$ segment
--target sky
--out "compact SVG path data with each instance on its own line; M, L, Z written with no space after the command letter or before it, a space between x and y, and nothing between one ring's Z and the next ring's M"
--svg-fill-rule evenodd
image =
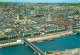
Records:
M39 2L46 3L80 3L80 0L0 0L0 2L26 2L37 3L35 2L41 3Z

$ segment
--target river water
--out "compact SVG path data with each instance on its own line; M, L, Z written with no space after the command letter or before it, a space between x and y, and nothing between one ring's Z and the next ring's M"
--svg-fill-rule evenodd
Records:
M53 41L45 41L42 43L32 43L34 44L38 47L43 51L45 52L49 51L53 51L58 50L62 51L66 49L80 48L80 34L78 34L74 35L68 36L64 38L60 38L56 39ZM29 47L24 45L16 45L18 46L7 47L0 49L0 55L34 55L34 51Z
M34 55L34 51L29 47L24 45L19 45L15 46L7 47L0 49L0 55Z

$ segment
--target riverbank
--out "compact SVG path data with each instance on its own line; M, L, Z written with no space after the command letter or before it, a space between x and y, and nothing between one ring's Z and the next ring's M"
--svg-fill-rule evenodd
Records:
M12 42L1 44L0 43L0 48L11 46L21 44L22 44L24 43L20 40L15 41L17 42Z
M47 34L44 36L33 38L28 38L27 37L28 41L33 42L37 41L35 42L39 41L43 40L41 41L45 40L54 39L55 38L66 37L66 35L70 35L75 34L71 31L62 31L64 32L59 32L55 33ZM21 39L19 40L14 41L16 42L12 42L4 43L0 44L0 48L10 46L14 45L23 44L24 43Z
M70 35L75 34L71 31L62 31L64 32L60 32L55 34L53 33L54 34L49 34L42 37L30 38L28 38L28 41L33 42L38 41L51 39L58 38L68 35Z
M60 52L60 54L65 55L67 54L67 55L70 55L68 54L69 50L66 50L66 51L57 51L55 50L54 52L53 50L49 50L51 48L52 49L52 47L54 48L56 47L57 48L59 49L58 47L59 47L59 45L56 45L58 43L59 44L59 42L61 43L61 45L60 48L62 49L61 47L62 47L62 45L65 45L65 44L62 44L64 42L66 41L66 42L69 41L68 43L70 43L70 41L74 43L76 42L71 41L71 39L72 39L76 41L76 38L74 39L74 38L70 38L70 36L66 37L66 35L71 35L71 36L74 36L72 34L74 34L72 31L64 31L64 32L59 32L54 34L54 37L55 35L61 35L61 36L57 37L60 38L60 37L63 37L63 36L67 38L69 37L70 39L67 39L67 41L65 40L65 41L59 39L60 40L59 42L57 42L55 43L55 41L57 41L57 39L55 41L53 41L54 43L52 44L51 45L50 44L48 44L47 43L45 44L45 41L44 41L44 44L42 43L42 45L40 45L36 43L38 46L43 46L44 45L44 47L46 47L46 48L42 48L42 49L40 48L43 51L42 49L48 50L46 48L48 48L48 46L47 45L50 45L49 47L49 49L48 49L49 51L53 51L54 55L55 55ZM19 44L19 41L21 43L21 40L17 39L18 41L15 42ZM53 33L50 34L47 34L46 36L50 36L50 35L53 35ZM65 38L61 38L61 39L65 39ZM46 42L50 43L49 41ZM65 35L62 35L62 34L65 34ZM60 41L62 41L62 42L60 42ZM14 45L16 44L14 43ZM54 46L53 44L55 44ZM68 44L66 46L67 47ZM11 47L12 45L10 45ZM6 44L6 43L3 43ZM68 48L65 48L68 49ZM22 43L24 43L22 42ZM51 46L53 46L51 47ZM73 47L75 47L73 46ZM46 52L48 52L46 51ZM71 52L72 53L72 51ZM66 33L67 32L67 33ZM66 33L66 34L65 34ZM42 37L43 37L43 36ZM78 38L78 37L77 37ZM52 41L51 41L52 42ZM10 42L11 43L11 42ZM41 43L40 43L41 44ZM17 45L17 44L16 45ZM8 45L9 46L9 45ZM56 46L55 46L56 45ZM54 47L55 46L55 47ZM69 46L68 46L69 47ZM52 55L53 55L53 54ZM58 55L59 55L59 54Z
M66 49L65 51L50 51L46 52L49 54L47 55L79 55L80 53L80 48L77 48L73 49L68 49L70 50Z

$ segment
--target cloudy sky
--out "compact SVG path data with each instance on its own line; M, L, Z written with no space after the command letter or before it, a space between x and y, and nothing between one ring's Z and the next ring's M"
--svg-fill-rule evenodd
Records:
M0 2L37 2L50 3L80 3L80 0L0 0Z

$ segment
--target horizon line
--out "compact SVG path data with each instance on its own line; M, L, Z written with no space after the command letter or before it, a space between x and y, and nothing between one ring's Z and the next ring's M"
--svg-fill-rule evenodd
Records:
M80 3L80 2L21 2L15 1L17 2L13 2L9 1L11 2L7 1L9 2L2 1L5 3ZM1 2L0 1L0 3L1 3Z

